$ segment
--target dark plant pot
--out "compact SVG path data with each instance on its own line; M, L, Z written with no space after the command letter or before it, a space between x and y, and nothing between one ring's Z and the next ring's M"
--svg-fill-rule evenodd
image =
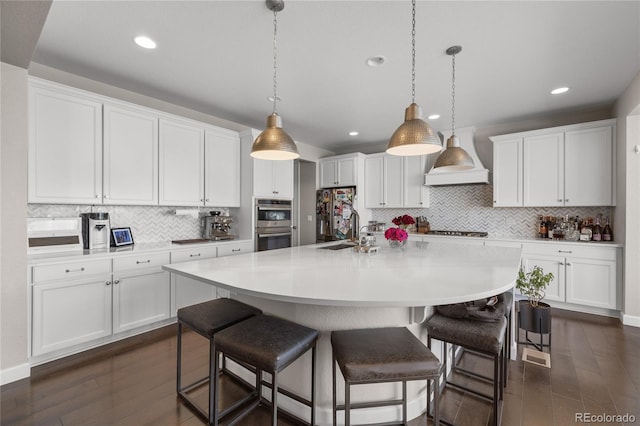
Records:
M519 328L531 332L539 334L549 334L551 331L551 308L548 304L540 302L537 307L532 307L528 300L519 300L518 312Z

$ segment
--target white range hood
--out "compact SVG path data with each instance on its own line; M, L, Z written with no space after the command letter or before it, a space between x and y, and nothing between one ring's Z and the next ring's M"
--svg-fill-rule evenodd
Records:
M473 138L475 130L474 126L455 129L460 142L460 146L470 155L474 162L474 168L462 171L444 171L432 168L425 176L425 186L449 185L470 184L489 184L489 170L483 166L476 152ZM451 135L451 130L443 131L444 137L444 143L446 147L446 141Z

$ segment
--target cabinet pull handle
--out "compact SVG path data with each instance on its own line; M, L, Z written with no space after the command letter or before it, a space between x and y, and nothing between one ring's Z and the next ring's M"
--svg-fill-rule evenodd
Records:
M197 253L199 254L190 254L189 257L197 257L201 256L201 253Z
M572 264L568 262L567 261L566 266L571 266Z
M567 250L558 250L559 253L572 253L572 252L571 250L565 251Z
M561 262L559 262L559 265L564 266L565 264Z
M150 259L143 261L136 261L136 264L143 264L150 263Z
M566 199L563 201L568 202L569 202L569 199Z
M95 197L96 199L100 198L99 195L96 194Z
M232 249L232 252L238 252L242 250L238 248L239 249Z
M115 279L114 284L119 284L120 282L120 280L116 280Z
M561 199L556 200L559 202L560 202L564 201Z
M110 197L108 195L104 195L104 198L107 199Z
M205 198L205 201L208 202L209 202L209 198Z
M77 272L82 272L86 269L83 267L82 267L78 269L66 269L65 271L66 273Z
M106 281L105 285L106 284L108 286L112 284L111 281Z

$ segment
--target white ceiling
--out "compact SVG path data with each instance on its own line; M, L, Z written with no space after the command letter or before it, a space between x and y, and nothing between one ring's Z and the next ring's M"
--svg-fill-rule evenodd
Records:
M451 128L451 58L443 52L454 44L464 47L456 59L456 126L497 124L550 112L613 104L640 70L640 1L550 1L546 2L476 1L419 1L417 5L417 76L416 100L426 115L438 113L442 118L429 121L437 131ZM52 6L33 57L35 62L157 98L261 130L273 106L266 98L272 93L272 56L273 16L262 1L55 1ZM411 1L316 1L288 0L284 10L278 14L278 92L283 101L277 105L286 131L296 140L335 151L342 152L385 142L404 119L404 109L411 103L410 82ZM159 47L150 52L137 47L131 39L140 33L153 37ZM367 67L365 60L372 55L385 55L388 63L378 68ZM552 96L548 91L564 84L572 89L566 95ZM346 135L351 129L361 132L356 138Z

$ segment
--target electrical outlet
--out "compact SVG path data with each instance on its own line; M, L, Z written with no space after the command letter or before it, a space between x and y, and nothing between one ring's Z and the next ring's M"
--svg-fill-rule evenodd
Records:
M313 219L312 215L307 215L307 220L308 222L312 222L313 220Z

